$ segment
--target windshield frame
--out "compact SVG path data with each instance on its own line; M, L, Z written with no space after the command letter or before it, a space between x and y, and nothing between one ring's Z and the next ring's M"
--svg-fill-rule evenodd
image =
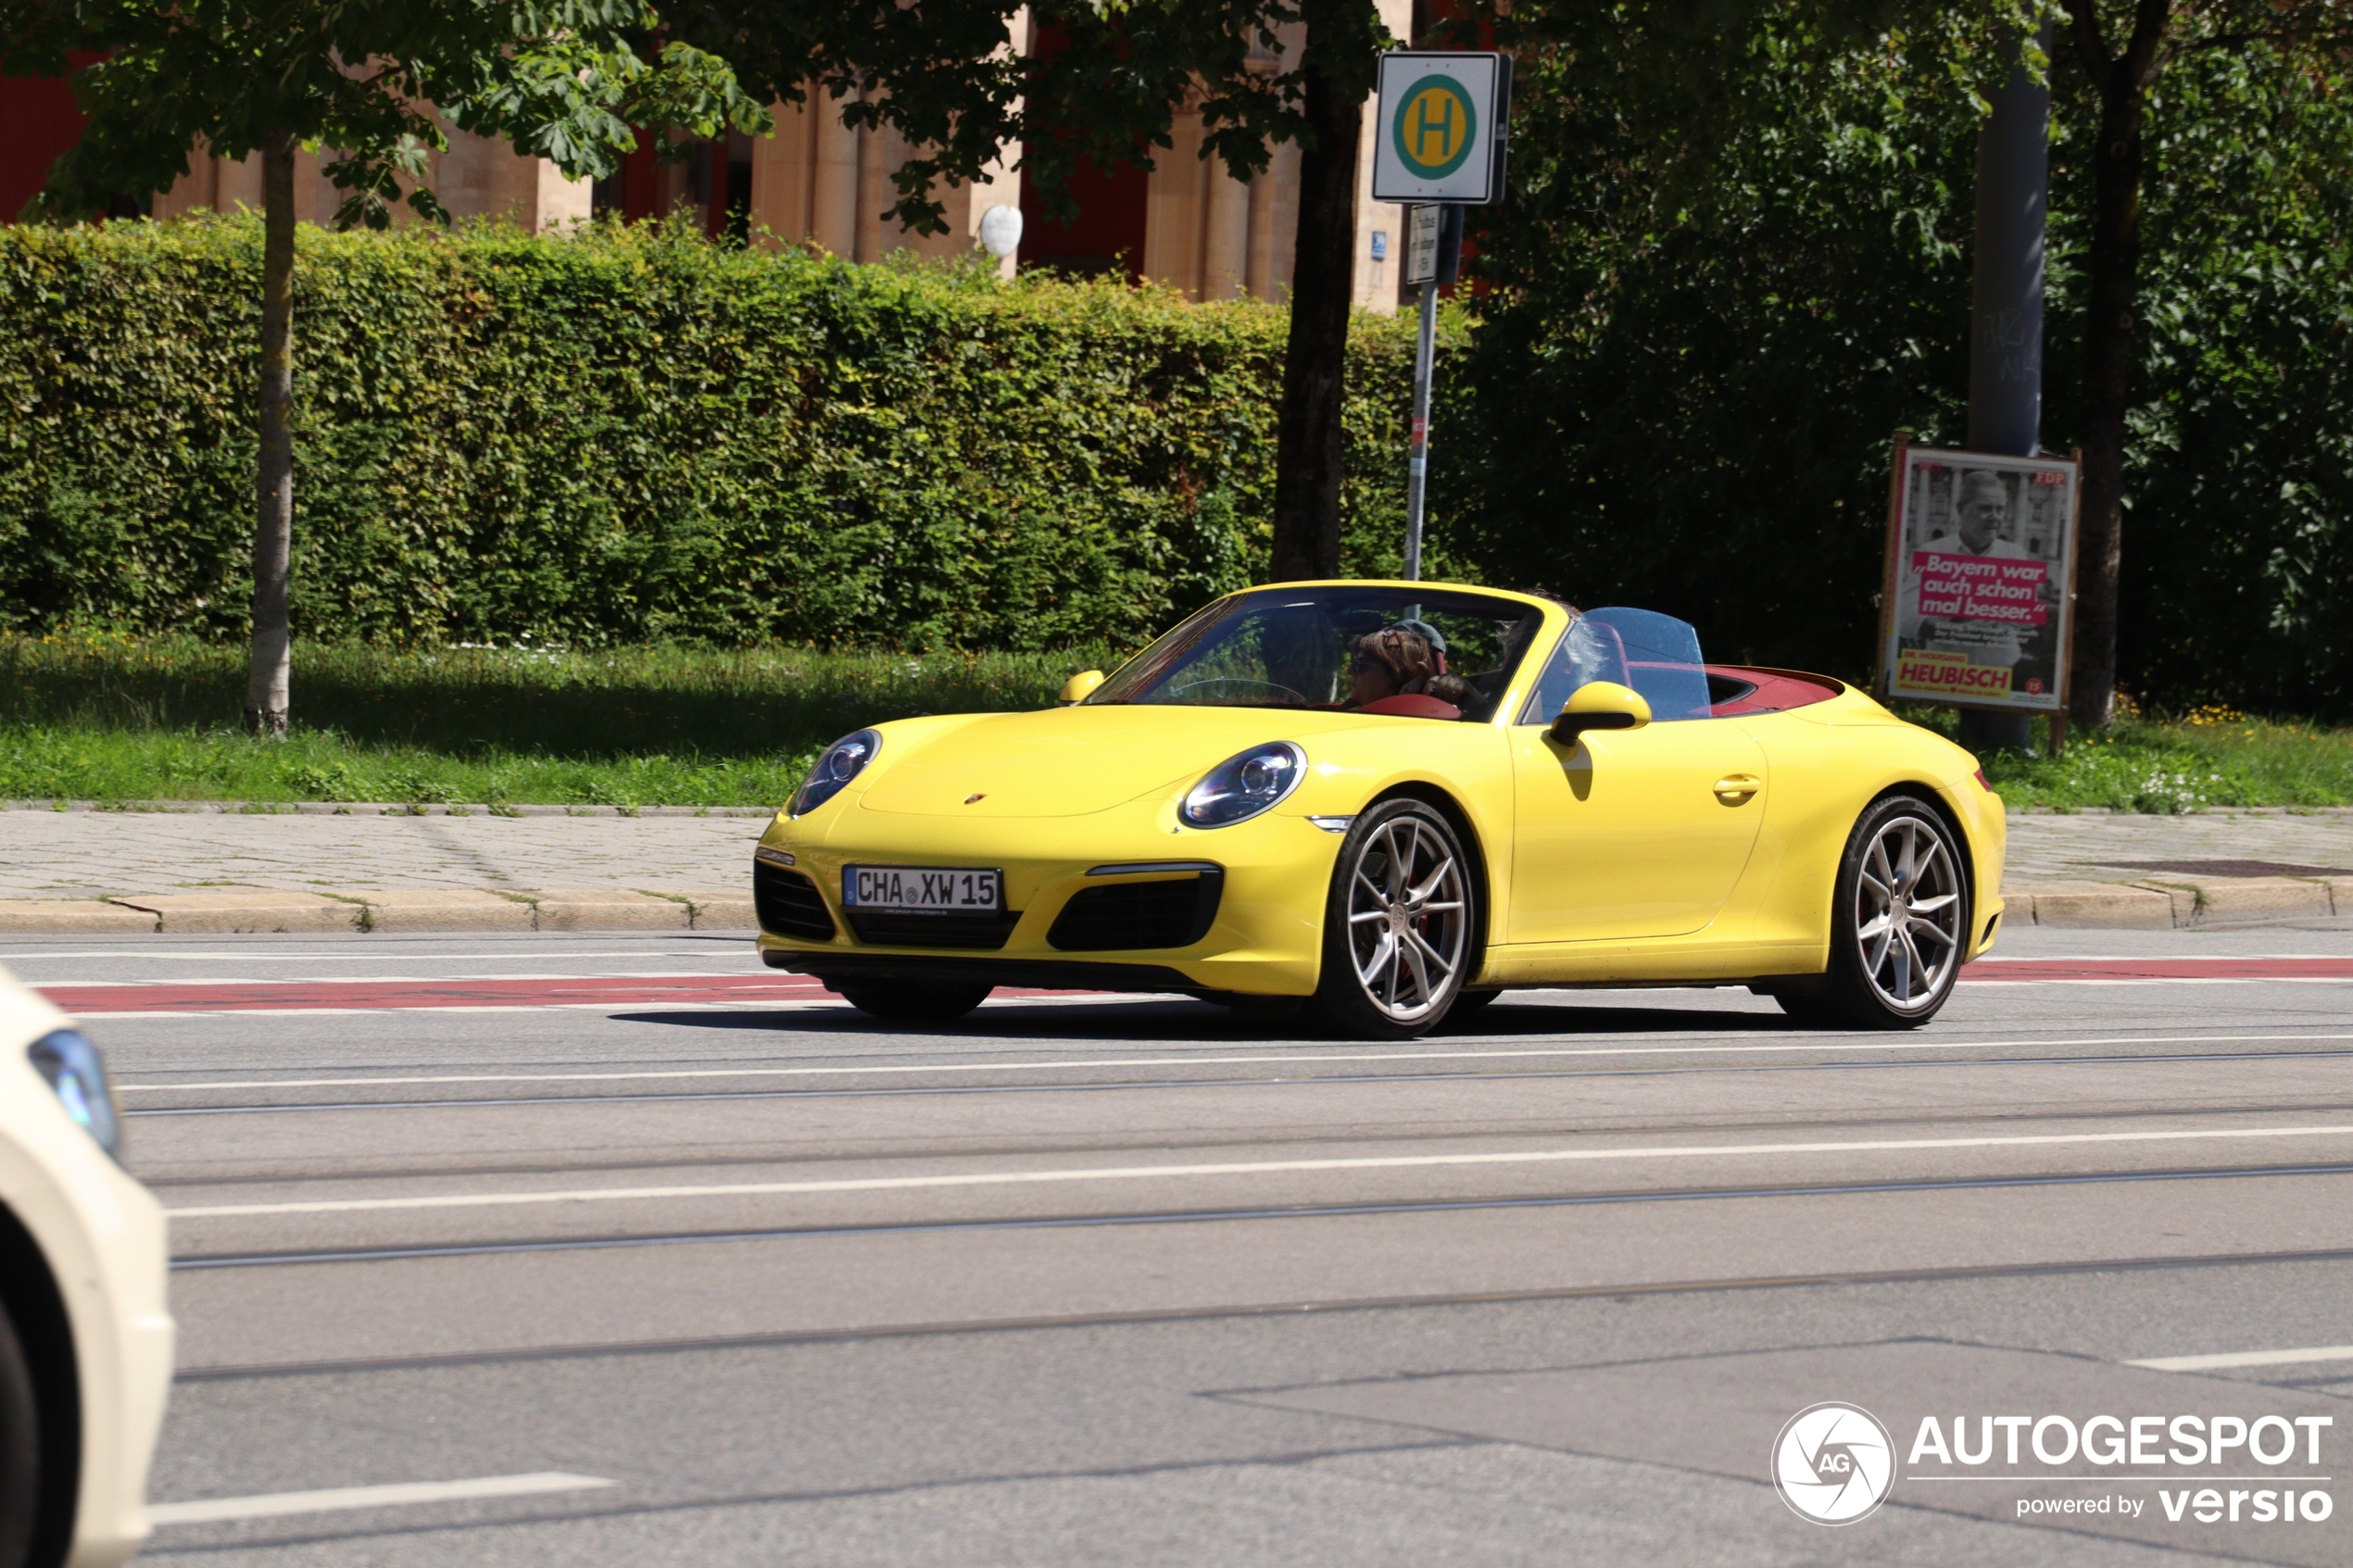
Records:
M1158 706L1135 700L1133 688L1152 689L1173 673L1177 660L1207 640L1214 629L1238 615L1248 602L1290 594L1390 591L1451 601L1458 611L1464 600L1487 601L1497 612L1495 620L1538 618L1520 644L1513 666L1482 718L1422 721L1491 725L1508 724L1558 639L1577 615L1573 608L1555 599L1479 585L1394 580L1323 580L1266 584L1225 595L1201 607L1118 666L1078 706ZM1356 710L1342 707L1277 703L1230 702L1167 705L1259 710L1271 713L1307 713L1354 717ZM1366 719L1405 717L1398 714L1368 713Z

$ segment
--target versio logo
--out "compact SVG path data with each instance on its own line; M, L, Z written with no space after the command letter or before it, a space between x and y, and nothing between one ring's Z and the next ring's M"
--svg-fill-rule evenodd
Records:
M1843 1525L1863 1518L1876 1510L1888 1495L1895 1476L1894 1447L1887 1429L1869 1412L1844 1403L1826 1402L1803 1410L1784 1425L1775 1441L1771 1459L1776 1487L1787 1505L1803 1518L1824 1525Z
M1475 140L1476 114L1469 93L1450 76L1434 74L1421 78L1407 91L1392 122L1392 142L1407 171L1420 180L1439 180L1454 172L1467 157Z

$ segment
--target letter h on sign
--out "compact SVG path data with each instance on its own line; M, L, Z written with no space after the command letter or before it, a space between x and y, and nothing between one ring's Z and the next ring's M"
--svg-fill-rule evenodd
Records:
M1431 163L1442 162L1453 156L1457 133L1457 106L1452 94L1427 92L1419 94L1413 107L1415 118L1412 130L1416 158ZM1434 136L1437 144L1434 152L1429 144Z

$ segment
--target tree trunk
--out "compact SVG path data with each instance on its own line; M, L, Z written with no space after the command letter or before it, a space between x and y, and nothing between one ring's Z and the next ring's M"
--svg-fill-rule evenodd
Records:
M2101 726L2111 721L2116 684L2126 424L2129 408L2145 155L2143 134L2144 91L2138 82L2121 82L2103 104L2098 144L2094 152L2095 213L2089 257L2082 428L2083 473L2070 717L2079 724Z
M2126 426L2129 410L2145 153L2144 136L2146 94L2161 69L2163 44L2175 0L2133 0L2129 33L2120 53L2111 57L2103 40L2095 0L2065 0L2078 55L2101 103L2098 140L2094 151L2095 207L2088 260L2082 443L2083 463L2070 716L2078 724L2101 727L2112 721L2117 674Z
M1356 176L1362 99L1351 97L1312 65L1305 71L1303 108L1313 137L1302 148L1290 328L1277 431L1272 577L1276 581L1333 577L1339 574L1344 359L1353 291Z
M295 254L295 139L283 133L271 137L263 149L265 230L259 400L259 445L253 575L252 637L245 722L249 734L283 739L288 723L290 669L289 583L293 490L291 432L293 271Z

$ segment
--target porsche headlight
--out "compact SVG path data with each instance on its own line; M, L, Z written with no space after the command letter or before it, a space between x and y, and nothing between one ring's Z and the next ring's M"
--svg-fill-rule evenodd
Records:
M789 806L789 814L797 819L826 802L860 773L878 752L883 740L876 731L863 730L834 743L819 759Z
M34 1042L28 1052L31 1063L53 1088L70 1119L84 1129L110 1155L119 1159L121 1146L120 1123L102 1060L94 1045L75 1030L57 1030Z
M1259 815L1280 802L1296 787L1307 770L1304 750L1290 742L1275 742L1256 746L1226 760L1211 771L1186 795L1179 812L1184 822L1195 827L1211 828L1233 824Z

